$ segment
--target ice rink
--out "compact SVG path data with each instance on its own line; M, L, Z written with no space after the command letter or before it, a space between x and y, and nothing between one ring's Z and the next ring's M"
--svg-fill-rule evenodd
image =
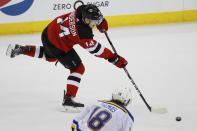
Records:
M108 33L119 54L125 57L129 63L127 68L136 83L149 104L154 107L164 107L168 108L168 113L162 115L154 114L149 112L130 81L123 70L117 68L103 59L95 57L79 46L74 47L80 56L85 66L86 70L81 82L81 85L77 95L77 100L87 105L97 100L110 99L111 93L114 88L121 86L131 87L133 92L133 102L128 107L135 119L135 124L132 131L196 131L197 105L197 22L191 23L184 23L157 25L141 26L131 27L113 28L109 29ZM0 58L1 62L0 75L0 131L69 131L73 119L78 113L68 113L62 112L63 109L61 105L63 96L63 91L66 87L66 81L70 71L66 69L60 64L56 65L53 63L49 63L43 60L22 55L12 59L5 55L8 44L37 45L41 45L40 34L29 34L27 35L22 35L0 36ZM95 30L94 32L96 40L106 47L111 48L104 34L102 34ZM179 122L175 121L175 116L181 116L183 120Z

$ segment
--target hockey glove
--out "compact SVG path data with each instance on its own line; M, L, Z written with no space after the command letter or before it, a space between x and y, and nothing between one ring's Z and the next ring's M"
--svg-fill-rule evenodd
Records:
M106 20L105 21L105 17L102 22L98 25L96 25L97 29L102 33L108 30L108 24Z
M113 57L107 60L110 62L114 64L115 65L120 68L124 68L128 63L124 58L115 53Z

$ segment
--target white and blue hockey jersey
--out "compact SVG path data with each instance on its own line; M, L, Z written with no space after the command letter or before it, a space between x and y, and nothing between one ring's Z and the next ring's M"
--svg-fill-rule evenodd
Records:
M81 112L81 113L77 115L75 119L73 121L72 127L74 130L75 131L131 131L131 128L134 123L134 119L130 112L123 106L109 101L99 101L87 107Z

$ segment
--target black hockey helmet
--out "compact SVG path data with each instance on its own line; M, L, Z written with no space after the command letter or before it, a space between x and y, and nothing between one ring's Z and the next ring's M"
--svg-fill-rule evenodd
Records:
M102 15L100 11L97 6L96 6L92 4L89 4L85 6L82 12L82 16L83 20L85 18L87 18L91 20L98 20L102 19L103 16Z

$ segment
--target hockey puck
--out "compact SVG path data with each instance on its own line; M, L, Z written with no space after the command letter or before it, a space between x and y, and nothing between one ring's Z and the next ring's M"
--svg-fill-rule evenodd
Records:
M179 116L177 116L176 119L176 121L181 121L181 117Z

